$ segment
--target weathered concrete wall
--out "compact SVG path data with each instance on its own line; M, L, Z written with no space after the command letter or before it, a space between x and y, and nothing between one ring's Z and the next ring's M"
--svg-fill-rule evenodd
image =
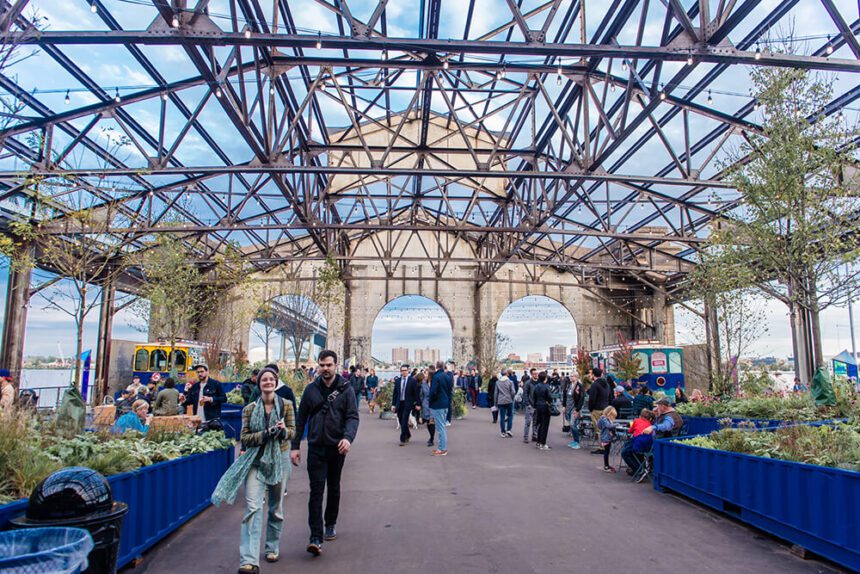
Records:
M370 365L373 326L380 311L390 302L406 294L423 296L441 305L451 323L453 359L458 366L477 359L479 333L494 333L498 320L509 305L527 296L546 296L562 304L570 313L575 323L578 346L590 350L617 343L619 332L624 338L659 339L669 344L674 343L674 312L662 296L655 298L649 294L631 295L627 285L619 283L608 286L568 286L576 281L576 275L539 267L539 279L529 280L535 269L519 264L506 264L495 276L503 281L485 283L478 288L478 263L463 263L477 258L469 243L448 234L396 232L380 232L352 246L352 255L359 260L349 265L347 291L336 303L317 302L325 314L328 326L328 346L344 359L354 357L359 364ZM321 263L308 261L292 269L281 269L254 276L255 282L225 294L225 305L202 331L229 328L230 347L248 349L250 327L257 309L262 303L277 296L297 293L293 273L310 281ZM399 263L363 262L380 255L380 250L401 258ZM457 262L439 263L431 260L443 254ZM624 301L633 302L626 313L618 307Z

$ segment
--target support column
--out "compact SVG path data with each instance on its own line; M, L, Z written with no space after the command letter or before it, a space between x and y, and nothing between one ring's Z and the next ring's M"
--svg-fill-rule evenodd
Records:
M713 388L713 382L721 376L720 347L720 341L716 305L712 297L705 297L704 310L706 342L707 369L709 381L709 388Z
M20 377L23 364L23 350L27 316L27 309L30 297L31 269L16 270L13 265L10 265L8 274L7 293L5 305L5 316L2 335L2 350L0 350L0 366L9 369L16 387L20 384ZM29 251L31 247L25 246L21 251Z
M666 314L666 297L664 293L655 290L652 297L652 310L653 308L652 318L655 338L662 344L666 344L666 332L665 328Z
M95 394L93 404L100 404L103 396L108 392L108 385L112 332L112 326L115 313L115 302L116 290L113 282L107 282L102 287L95 367Z

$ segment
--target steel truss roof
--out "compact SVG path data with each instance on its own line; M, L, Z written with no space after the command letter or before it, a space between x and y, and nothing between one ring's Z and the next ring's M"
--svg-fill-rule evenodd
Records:
M6 221L27 216L35 181L57 217L85 205L110 205L117 215L112 233L136 250L157 232L182 233L202 264L213 259L228 241L237 243L257 269L331 256L340 261L369 260L354 253L355 244L385 230L448 236L472 246L482 282L492 280L505 263L524 263L570 271L579 280L612 274L670 286L690 269L713 216L741 205L741 197L722 180L725 148L758 130L755 98L748 93L748 66L788 66L838 73L835 99L822 113L853 113L860 69L860 20L843 16L832 0L784 0L768 10L757 0L582 1L464 0L455 6L432 0L209 0L188 3L184 0L77 0L71 4L86 16L68 29L36 26L28 10L52 7L48 0L0 2L5 46L36 47L37 56L0 72L0 88L17 107L0 129L0 214ZM805 9L823 16L827 35L817 28L804 37L807 54L778 53L774 36ZM426 256L442 280L446 261L456 261L449 240ZM407 259L381 244L372 258L390 271ZM56 70L54 89L34 89L54 79L27 74L33 63L41 70ZM113 145L105 130L122 136L122 145Z

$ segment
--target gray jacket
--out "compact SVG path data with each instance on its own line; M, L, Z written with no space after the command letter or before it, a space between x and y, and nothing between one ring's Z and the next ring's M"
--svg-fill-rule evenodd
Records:
M420 401L422 412L422 417L426 418L430 417L429 397L430 389L430 385L426 380L421 384L420 393Z
M505 405L512 404L516 393L513 382L506 378L497 381L494 396L494 405Z

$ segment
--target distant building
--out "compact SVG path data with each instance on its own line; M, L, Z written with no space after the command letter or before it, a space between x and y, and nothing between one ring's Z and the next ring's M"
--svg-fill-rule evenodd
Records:
M515 353L509 353L507 357L507 361L510 362L522 362L521 356Z
M555 345L549 348L549 363L556 363L567 362L567 348L563 345Z
M433 349L429 348L417 349L414 352L414 361L416 364L425 363L429 363L434 364L441 360L441 351L438 349Z
M392 364L405 364L409 362L409 352L408 348L392 348Z
M527 363L544 363L544 358L542 353L527 353Z

